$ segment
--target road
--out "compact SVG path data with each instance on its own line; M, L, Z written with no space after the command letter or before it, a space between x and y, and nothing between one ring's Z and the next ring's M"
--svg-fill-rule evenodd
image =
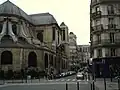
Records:
M43 79L42 78L38 84L38 80L32 80L32 84L31 81L28 81L28 83L17 83L11 84L11 83L3 85L0 85L0 90L66 90L66 82L68 86L68 90L77 90L77 82L79 82L79 90L90 90L90 86L88 82L84 80L82 81L83 80L79 80L79 81L75 79L75 75L67 77L65 77L60 79L48 80L48 81Z

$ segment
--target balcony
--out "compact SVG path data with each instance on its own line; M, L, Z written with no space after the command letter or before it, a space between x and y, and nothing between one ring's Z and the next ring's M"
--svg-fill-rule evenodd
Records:
M116 26L118 25L114 24L108 24L107 27L108 25L108 29L116 29Z
M91 6L93 6L100 3L113 2L120 2L119 0L98 0L100 1L95 1L91 2Z
M94 41L92 42L92 46L105 45L120 45L120 39L115 39L113 43L109 40L111 39L103 39L105 40L98 41Z
M101 11L98 11L93 13L92 12L91 17L92 19L101 18Z
M97 25L93 27L93 31L99 31L103 30L103 25L101 24L99 25Z

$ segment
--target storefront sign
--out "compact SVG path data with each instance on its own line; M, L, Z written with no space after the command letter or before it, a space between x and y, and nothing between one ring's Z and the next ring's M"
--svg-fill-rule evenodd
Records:
M105 64L105 60L103 59L100 61L96 62L96 64Z

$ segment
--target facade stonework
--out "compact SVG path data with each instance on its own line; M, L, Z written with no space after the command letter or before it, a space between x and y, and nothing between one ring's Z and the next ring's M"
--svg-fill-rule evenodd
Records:
M80 67L87 66L88 62L90 59L90 45L77 45L78 53L78 59L79 61L78 62L80 66Z
M63 44L64 40L61 38L63 37L61 28L60 27L57 23L54 17L49 13L44 13L28 15L22 10L11 2L9 1L7 1L0 5L0 56L1 54L0 61L0 67L1 69L6 71L9 70L18 71L22 69L34 67L35 68L37 68L42 71L46 69L53 68L59 72L61 72L68 69L68 66L69 48L68 44ZM66 38L68 37L68 28L65 33L66 35L65 39ZM62 50L63 47L62 46L63 46L66 48ZM68 38L67 40L64 42L67 42Z
M120 1L118 0L91 0L90 11L90 32L91 50L91 59L92 57L94 68L95 66L94 70L96 77L101 77L105 76L106 77L110 77L112 75L116 75L116 71L119 71L120 63L120 56L119 52L120 44L120 15L119 17L120 11Z

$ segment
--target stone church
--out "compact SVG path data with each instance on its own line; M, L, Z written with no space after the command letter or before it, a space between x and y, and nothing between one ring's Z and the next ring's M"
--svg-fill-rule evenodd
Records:
M44 70L44 69L52 67L57 71L61 71L67 70L68 66L69 51L68 36L68 28L64 23L64 22L59 26L57 22L53 16L49 13L42 13L29 15L27 14L17 6L8 0L0 5L0 69L6 71L11 69L15 71L20 70L26 68L32 67L36 67L40 70Z

